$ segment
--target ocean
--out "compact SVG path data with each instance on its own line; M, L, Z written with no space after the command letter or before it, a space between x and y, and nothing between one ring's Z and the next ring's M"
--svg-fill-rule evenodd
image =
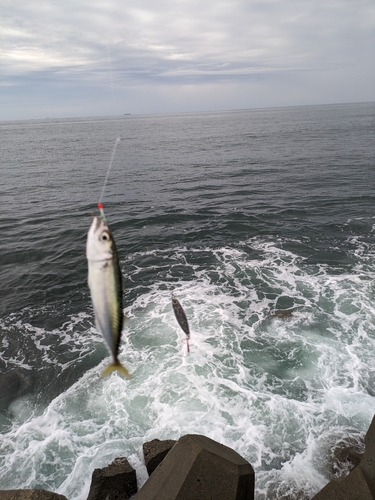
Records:
M332 453L337 443L356 442L359 448L375 411L375 162L374 157L375 103L364 103L161 115L140 115L0 122L1 196L0 378L13 373L19 382L13 394L0 401L0 489L43 488L65 495L69 500L86 500L93 470L125 456L137 471L139 486L148 478L142 459L142 444L152 439L176 439L187 433L203 434L233 448L253 465L256 476L256 499L310 499L339 471L332 471ZM120 359L133 375L130 381L115 373L103 379L99 375L111 358L100 334L96 330L87 282L86 237L101 192L116 138L120 138L103 198L107 219L116 241L125 285L124 312L130 318L122 337ZM172 309L171 290L186 310L191 332L190 356Z

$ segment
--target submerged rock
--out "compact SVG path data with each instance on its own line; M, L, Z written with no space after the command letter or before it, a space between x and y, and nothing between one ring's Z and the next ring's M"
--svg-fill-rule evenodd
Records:
M282 310L277 310L273 315L273 317L280 319L284 319L283 320L291 318L293 315L292 311Z
M21 490L0 490L0 500L67 500L65 496L45 490L41 490L25 489L24 490L20 489Z
M16 369L11 369L11 370L0 373L0 409L6 410L12 401L23 394L29 385L28 381L24 374L20 371ZM28 491L34 491L33 489Z
M343 477L349 474L360 463L363 456L363 451L364 443L359 441L357 436L349 437L336 443L331 452L331 475L335 478Z
M365 440L365 451L358 465L346 477L342 478L334 479L327 484L318 494L313 497L313 500L374 500L375 496L375 415L367 432Z

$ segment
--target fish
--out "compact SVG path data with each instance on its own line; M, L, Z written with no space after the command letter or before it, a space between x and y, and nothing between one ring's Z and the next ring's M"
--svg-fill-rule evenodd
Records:
M113 359L111 364L102 372L101 376L106 376L116 370L127 378L131 377L130 373L121 363L118 358L119 346L124 325L123 304L123 281L115 241L107 223L103 210L101 208L101 216L94 216L87 236L86 255L88 263L88 283L95 316L96 326L106 342Z
M179 301L174 297L173 292L172 294L172 305L176 319L179 324L181 328L184 332L186 336L187 350L188 354L190 351L189 341L190 337L190 333L188 321L185 313Z

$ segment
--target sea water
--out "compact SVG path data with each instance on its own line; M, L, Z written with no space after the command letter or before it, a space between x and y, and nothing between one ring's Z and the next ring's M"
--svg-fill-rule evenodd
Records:
M152 439L176 439L187 433L203 434L233 448L253 465L256 473L256 500L310 498L331 479L331 453L336 443L355 439L359 446L375 412L375 240L375 169L374 159L375 103L183 114L35 120L0 123L1 165L0 370L2 374L15 371L23 381L16 395L0 404L0 489L43 488L65 495L69 500L86 500L93 470L125 455L137 471L139 487L147 478L142 455L142 443ZM134 377L129 381L116 374L100 379L100 374L111 358L95 326L87 282L86 239L117 136L119 142L103 200L108 221L116 241L125 285L124 311L130 319L123 334L119 357ZM191 333L191 354L187 355L185 339L172 311L171 290L187 312Z

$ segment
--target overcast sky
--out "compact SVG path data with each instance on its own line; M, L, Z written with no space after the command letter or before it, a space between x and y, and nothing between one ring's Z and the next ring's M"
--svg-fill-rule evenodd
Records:
M10 0L0 0L0 120L36 118L217 110L308 104L375 101L375 0Z

